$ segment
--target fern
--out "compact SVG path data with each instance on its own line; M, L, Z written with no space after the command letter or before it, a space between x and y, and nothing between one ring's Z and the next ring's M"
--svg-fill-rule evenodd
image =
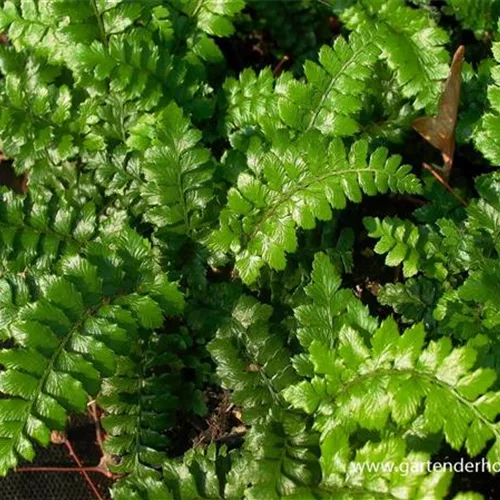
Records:
M16 319L19 309L35 300L39 293L39 289L38 282L31 276L24 276L22 273L14 274L9 274L0 278L0 302L1 306L0 313L1 340L7 340L7 327Z
M91 241L96 239L99 233L96 207L92 200L80 199L80 207L76 203L75 197L68 194L61 196L47 190L30 191L24 198L16 196L11 192L3 192L0 196L0 224L1 230L0 257L2 273L21 273L28 269L31 274L52 270L64 256L78 254Z
M427 349L422 349L424 337L423 328L415 327L401 336L397 333L394 322L388 320L375 334L370 348L362 340L361 336L354 330L345 327L339 334L339 344L337 354L329 355L325 352L325 346L319 342L311 344L309 351L317 376L309 382L303 382L286 390L285 397L295 407L310 412L319 411L325 414L323 426L334 428L340 424L343 428L358 425L368 429L380 430L388 424L388 418L392 418L396 424L404 426L419 418L414 424L428 433L443 431L446 440L457 450L465 443L468 453L473 456L483 450L490 439L495 437L495 442L489 451L488 457L493 463L498 457L498 432L495 425L496 411L490 412L490 404L494 406L499 396L494 392L487 392L495 380L495 373L488 369L472 370L476 356L474 350L463 348L452 350L450 342L445 339L430 344ZM322 401L330 399L336 402L323 407ZM417 410L423 402L422 414Z
M298 324L297 336L302 346L307 347L315 340L321 339L325 344L333 346L336 340L331 331L336 331L346 324L356 326L371 334L375 331L377 324L369 315L368 311L349 290L341 289L341 279L329 258L326 254L316 253L311 274L311 282L305 288L305 292L311 302L299 306L293 311Z
M323 499L332 498L347 499L359 495L364 495L369 498L380 496L387 498L441 498L447 490L450 482L450 474L445 471L435 472L428 474L422 473L419 464L423 464L427 458L426 453L407 452L403 440L395 438L388 439L379 443L369 443L357 450L356 454L352 457L348 439L342 432L333 431L325 439L322 444L322 451L321 462L323 478L319 488L299 493L292 498L319 498ZM373 473L362 466L369 463L374 465L379 464L379 456L383 456L394 466L393 470ZM405 477L399 473L405 470L412 471Z
M493 43L494 60L485 57L498 5L492 0L477 5L465 0L450 0L440 9L427 0L332 0L313 4L228 0L112 0L5 0L0 7L0 105L0 365L0 476L24 461L33 461L39 445L49 445L53 431L64 431L70 415L84 412L90 399L99 406L107 468L120 476L110 491L114 499L208 500L349 499L355 498L444 499L457 490L450 473L416 468L442 455L445 445L472 457L485 453L489 462L500 462L498 373L500 365L500 176L485 172L473 147L496 164L498 43ZM447 43L458 39L468 44L454 170L449 182L469 203L461 208L445 183L415 177L410 166L428 161L428 150L411 148L411 124L418 112L434 113L449 71ZM212 386L222 387L231 402L223 420L239 419L237 441L226 428L205 445L207 436L181 456L174 436L192 424L218 425L210 396ZM402 268L395 281L369 249L360 219L388 267ZM463 492L456 500L478 500L478 494ZM461 29L474 29L478 42L463 36ZM24 182L22 195L14 187L20 173ZM367 292L377 293L378 305Z
M413 104L416 109L426 108L436 103L440 90L439 82L447 76L447 69L446 62L448 57L443 47L447 42L447 35L442 29L438 27L429 15L424 9L413 9L405 5L404 0L392 0L388 1L376 0L362 0L343 12L341 18L349 28L359 32L370 30L378 34L376 40L388 65L395 74L404 96L415 99Z
M51 429L64 429L68 410L82 412L86 407L90 395L94 396L99 392L102 375L111 375L115 368L115 352L127 355L129 338L137 335L138 328L152 329L161 325L164 314L179 312L182 306L182 297L173 285L166 281L165 276L156 274L154 264L142 260L149 250L145 241L132 233L124 233L103 245L95 244L88 250L86 259L76 256L66 258L61 264L62 276L45 276L40 282L40 295L36 301L20 308L15 319L9 326L9 335L15 347L2 350L1 362L5 369L0 375L1 392L9 396L2 400L2 437L1 470L4 475L21 457L31 461L34 457L34 442L49 444Z
M171 500L173 497L163 482L147 476L143 477L132 476L117 482L114 486L112 491L114 496L117 500L152 500L160 498L167 500Z
M1 18L4 30L8 26L8 34L17 49L34 48L41 55L47 56L55 62L60 62L69 55L68 49L72 44L90 40L99 40L105 43L110 35L120 34L141 17L145 2L138 2L131 4L120 0L112 5L106 5L96 2L86 0L76 5L70 1L58 0L43 2L30 0L19 5L15 2L7 1L4 6Z
M428 433L442 432L452 447L458 449L465 445L468 453L474 456L484 449L491 438L496 439L487 456L492 462L498 460L499 436L495 423L499 393L489 391L497 376L492 369L474 368L477 354L471 347L453 348L449 339L443 338L425 347L425 333L422 325L417 324L401 335L394 320L389 318L381 324L367 343L360 331L346 322L338 329L332 323L331 336L328 340L312 331L313 340L308 339L304 345L314 369L314 376L284 390L283 396L295 408L319 416L318 425L323 432L339 427L351 433L359 427L380 431L389 426L389 418L397 425L411 429L416 428ZM316 266L323 266L322 280L335 282L335 274L322 261L323 257L317 256Z
M500 61L500 45L496 42L493 46L493 53L496 64L491 70L492 83L488 88L488 97L490 105L489 112L484 114L479 130L475 133L475 144L478 149L494 166L500 163L500 158L498 140L498 130L500 126L498 99L498 88L500 84L500 77L498 73L498 64Z
M240 80L228 79L225 84L225 90L228 102L227 121L232 128L241 130L258 125L265 129L270 117L279 120L290 129L302 132L317 129L326 135L340 137L351 136L360 131L360 126L357 120L364 103L368 80L372 76L379 53L376 43L376 34L370 31L359 33L353 33L347 42L343 37L338 37L332 48L325 45L319 51L319 64L309 60L304 64L305 81L299 80L287 71L273 83L270 71L264 70L257 77L252 71L246 70L240 75Z
M406 461L426 461L426 455L413 452L407 455L403 439L394 438L378 443L368 443L358 451L354 460L347 432L354 432L353 424L382 429L389 414L400 424L412 428L410 424L420 416L431 427L430 432L439 430L435 414L435 405L477 406L481 419L471 425L484 425L484 440L478 445L468 444L470 450L480 451L495 428L495 414L489 413L488 403L498 397L496 393L489 393L477 400L475 394L484 394L494 379L493 371L486 370L471 371L475 353L469 348L453 352L449 340L429 345L429 351L422 350L423 328L417 327L400 337L394 321L387 321L379 328L368 320L366 312L354 315L346 308L336 313L345 316L345 322L331 323L329 338L315 328L309 335L315 338L310 344L302 332L299 336L312 363L312 374L297 384L289 385L281 394L296 408L313 414L316 424L325 431L322 439L310 429L304 417L287 412L283 400L276 400L267 419L255 424L247 437L243 455L250 454L254 461L242 480L249 485L244 498L348 498L356 491L367 495L386 494L398 484L407 488L405 498L441 498L446 494L450 477L448 473L433 473L432 479L420 472L409 478L390 471L380 481L380 471L375 474L356 466L361 462L376 464L381 457L396 464ZM333 293L339 284L334 268L325 255L317 254L315 261L313 282L307 291L313 302L297 316L306 324L313 323L310 318L320 316L326 299L335 307L339 302ZM375 328L372 348L377 359L363 356L363 340L353 329L345 326L348 317L357 318L359 323L369 329ZM373 411L374 402L367 399L378 391L367 390L370 383L381 384L377 378L387 378L386 392L394 386L395 394L377 400L378 406L393 405L389 410ZM241 364L234 372L232 382L237 400L242 402L240 384L245 387L246 367ZM460 446L463 440L453 434L455 427L440 421L446 436L454 446ZM419 415L419 400L424 397L432 399L423 415ZM216 358L223 366L234 356L220 352ZM423 370L417 383L407 375L413 365L416 372ZM473 419L474 412L455 412L457 419ZM348 374L355 372L359 367L359 390ZM246 341L247 349L252 350L257 338L249 336ZM262 378L258 384L263 388L269 384ZM192 494L187 494L173 498L192 498ZM257 315L246 310L249 320ZM401 396L405 393L412 396L406 400ZM464 367L454 371L458 362ZM352 308L356 301L351 294ZM305 364L297 359L296 366ZM336 372L340 380L336 386ZM343 415L336 418L336 410ZM328 317L323 313L326 325ZM200 474L193 471L195 478Z
M285 254L296 251L296 228L312 229L316 219L329 220L333 217L331 209L344 209L348 200L359 203L364 193L370 195L387 192L418 192L420 188L418 181L409 171L409 166L400 166L400 159L396 156L387 158L387 151L381 147L368 158L368 144L364 141L357 142L351 149L348 158L341 140L329 143L318 133L311 131L293 142L287 134L278 133L275 144L264 151L259 141L254 141L252 147L253 172L240 174L237 188L230 189L228 196L228 207L221 212L221 230L213 237L213 245L217 250L227 252L231 249L236 255L236 268L244 282L251 283L257 279L261 267L266 264L277 270L285 268ZM326 155L318 155L318 149L327 151Z
M122 474L129 473L141 477L148 474L154 476L154 467L159 468L165 459L169 442L165 432L176 424L176 417L182 410L203 413L206 409L201 399L200 390L191 382L183 381L182 376L189 358L185 351L189 351L190 338L186 331L177 334L149 335L139 332L137 344L128 356L119 360L117 374L113 377L104 381L98 400L98 405L108 413L101 421L108 436L104 444L106 452L112 455L121 457L121 463L113 468L114 472ZM201 365L195 364L190 368L202 374Z
M425 277L410 278L404 283L388 284L381 289L377 296L378 301L383 305L392 307L397 313L401 315L403 321L407 323L422 322L429 328L436 327L436 322L433 315L438 300L443 293L442 288L438 282Z
M419 230L420 228L408 221L403 221L399 219L391 219L387 218L382 221L374 218L365 218L364 223L369 232L369 236L375 238L380 238L374 249L376 253L383 254L387 254L385 261L386 265L391 266L397 266L403 263L403 272L406 278L416 275L421 269L424 269L424 264L420 262L424 257L429 260L436 255L438 261L441 260L439 254L440 248L433 232L427 233ZM447 272L443 268L442 263L438 262L440 264L436 270L441 276ZM434 270L432 265L431 270L431 275L434 275Z
M476 36L480 37L484 36L485 32L491 31L495 30L500 10L500 5L497 0L488 0L480 2L474 2L470 0L447 0L444 10L447 13L453 14L460 22L464 28L469 29L475 32Z
M245 460L236 452L227 452L224 446L217 451L215 445L211 445L204 451L190 450L184 457L182 462L171 460L165 463L163 471L165 482L171 492L173 500L206 499L242 498L247 473Z
M156 226L167 227L170 231L191 234L197 226L201 225L203 216L202 211L206 209L215 194L209 183L212 179L213 168L210 152L198 145L202 135L190 126L189 121L185 119L180 108L171 103L159 116L145 115L143 121L135 127L129 141L137 148L145 151L143 173L145 180L141 187L141 193L148 205L144 218Z
M229 137L233 131L242 131L242 135L249 129L258 129L263 127L267 117L272 116L278 119L278 111L276 107L274 88L275 82L272 72L266 68L257 75L252 69L246 69L240 74L238 79L232 78L226 79L223 87L226 104L224 123L224 131Z
M272 312L270 308L248 297L242 297L235 306L228 324L219 329L215 338L209 343L209 351L218 364L217 373L223 385L234 389L233 400L244 408L246 421L256 421L267 418L269 412L276 404L279 409L281 402L279 392L295 379L288 352L280 335L269 333L267 322Z
M215 0L210 0L206 2L200 2L196 0L183 0L181 3L182 10L195 20L199 29L210 35L227 36L233 33L234 29L231 18L245 6L244 0L231 0L228 2L222 2Z
M379 301L383 304L392 306L396 312L402 314L403 320L412 323L422 319L438 334L450 335L462 341L484 334L491 349L495 350L495 332L500 322L497 312L496 289L499 250L498 243L499 228L498 223L499 206L498 189L498 174L479 176L476 181L476 187L481 197L472 201L466 211L455 220L441 218L432 223L418 226L406 221L387 219L381 222L374 219L366 219L365 223L373 236L380 238L375 248L377 253L387 254L386 261L388 265L403 265L404 275L418 275L404 283L386 285L379 294Z
M249 469L248 478L251 485L245 496L250 499L255 500L259 498L286 498L303 488L305 491L318 485L321 475L319 460L319 435L310 428L310 424L298 415L286 413L277 420L271 420L268 424L253 426L247 437L244 452L255 458Z
M336 136L350 136L359 131L359 126L354 118L362 108L367 81L372 74L374 64L378 60L377 35L368 29L359 34L353 33L347 42L341 37L337 38L333 47L323 46L319 53L319 64L307 60L304 66L307 83L298 82L287 73L277 81L276 90L280 117L285 124L295 130L304 131L317 129L327 135Z
M70 89L65 85L55 85L49 71L44 70L36 61L15 56L9 48L3 47L0 50L0 57L3 70L8 72L3 80L0 92L0 101L2 105L2 111L0 115L0 132L2 136L2 147L5 154L15 159L15 168L20 171L37 168L42 170L73 157L80 147L75 137L77 129L74 119L75 107Z

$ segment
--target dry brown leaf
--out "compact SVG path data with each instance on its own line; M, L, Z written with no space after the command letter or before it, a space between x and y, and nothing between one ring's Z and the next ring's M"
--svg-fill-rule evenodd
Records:
M446 82L439 104L438 112L437 116L431 117L422 117L415 119L412 125L415 130L431 144L439 150L442 154L445 166L450 169L452 165L455 146L455 130L460 99L461 79L461 70L464 58L465 50L465 46L459 46L454 55L449 76Z
M51 443L56 444L63 444L67 441L67 437L65 433L61 431L53 430L50 435L50 439Z

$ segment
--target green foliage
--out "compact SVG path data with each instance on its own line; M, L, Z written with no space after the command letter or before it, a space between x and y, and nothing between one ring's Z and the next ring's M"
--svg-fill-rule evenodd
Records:
M425 337L423 327L417 325L400 336L393 320L383 323L373 336L371 345L367 345L356 330L345 326L339 333L337 349L329 351L321 341L314 341L307 349L316 374L311 380L302 382L287 389L284 395L293 407L311 413L318 412L324 416L320 426L324 429L340 427L352 431L359 427L380 431L389 424L389 418L397 425L409 428L413 426L428 433L443 432L445 438L453 448L458 449L465 444L468 453L473 456L483 450L491 438L496 439L487 456L492 462L497 460L500 443L495 421L497 410L490 412L489 403L497 401L500 396L497 392L488 392L495 379L494 371L486 368L472 369L476 359L476 351L467 347L453 350L449 339L443 338L423 349Z
M405 277L413 276L430 265L429 274L436 277L445 276L446 272L441 261L445 258L441 253L440 241L436 237L436 233L418 227L409 221L405 221L398 219L387 218L382 221L377 218L367 217L364 221L365 226L369 232L370 237L379 239L374 249L377 254L386 254L385 264L394 267L403 264L403 273Z
M119 359L115 376L104 381L97 403L106 413L102 420L102 425L108 436L104 446L106 453L122 457L119 465L113 467L113 472L124 474L130 473L139 477L150 475L154 476L153 469L160 467L166 456L165 452L168 448L169 440L165 433L177 424L177 417L183 413L191 411L201 414L206 412L199 388L203 381L189 382L183 378L187 369L195 370L200 377L203 373L202 365L195 359L190 363L189 351L193 350L189 333L181 330L178 334L139 334L136 344L127 356Z
M213 236L212 245L219 251L236 253L236 267L244 283L253 283L257 278L261 267L266 264L277 270L285 269L286 254L296 251L296 228L312 229L316 225L316 219L328 221L333 217L332 209L340 210L346 207L347 200L357 203L361 202L363 194L372 195L389 192L418 193L421 187L415 176L410 173L410 166L400 166L401 159L397 156L387 157L387 149L379 148L368 157L368 142L360 141L353 145L348 155L340 138L331 142L317 132L311 130L295 141L286 133L278 132L274 144L268 149L257 139L251 143L249 154L253 167L252 172L243 172L238 178L237 187L229 189L227 207L220 213L221 230Z
M119 476L111 492L116 500L241 500L391 498L424 500L450 498L451 472L422 468L449 446L470 458L482 453L499 462L500 366L500 175L485 172L483 157L498 164L499 42L493 42L493 59L486 57L498 13L498 0L451 0L439 8L427 0L338 0L282 2L231 0L7 0L0 3L0 152L0 475L4 475L52 441L52 431L64 432L70 415L86 412L90 400L97 404L104 434L105 467ZM432 153L416 143L411 123L419 113L435 114L448 71L448 61L457 44L468 40L454 169L447 187L433 178L418 179L419 167ZM449 191L458 187L468 206L463 208ZM457 500L479 500L476 493L459 493ZM474 29L477 41L461 32Z
M304 66L307 83L298 82L286 73L278 80L276 86L280 118L289 127L295 130L304 131L317 129L326 135L335 136L351 136L359 131L359 126L353 118L361 110L367 82L373 71L373 67L378 58L377 35L366 29L361 34L353 33L347 42L341 37L337 38L332 48L323 45L319 53L319 64L307 60Z
M245 452L255 460L250 466L248 475L251 485L245 497L250 499L267 498L272 499L286 497L302 488L313 487L318 484L320 477L320 469L318 460L319 450L319 436L301 416L285 413L277 420L272 420L266 424L253 426L249 433L246 442Z
M436 25L426 9L413 9L406 5L404 0L360 0L351 8L344 11L341 17L348 27L359 32L374 31L376 35L375 40L382 52L382 57L395 74L404 96L408 98L415 98L414 105L416 109L424 108L435 106L440 90L439 81L446 77L447 71L446 63L448 56L443 46L447 43L448 39L445 31Z
M499 100L500 86L500 71L499 67L500 59L500 43L495 42L492 49L496 64L491 70L492 83L488 88L488 96L490 107L489 112L484 114L482 120L480 129L475 133L475 143L480 152L495 166L500 164L500 147L498 143L498 131L500 128L500 104Z
M362 440L359 427L386 434L395 425L410 433L441 433L454 448L465 446L471 455L477 454L487 446L491 437L497 436L496 423L498 393L489 390L495 379L494 370L474 367L477 355L473 347L453 348L449 338L426 344L423 325L416 325L401 335L394 320L388 319L380 325L348 290L341 290L339 275L325 254L316 254L311 284L305 289L311 303L297 308L296 316L300 326L296 333L303 348L293 361L297 376L282 378L291 365L284 365L283 348L276 344L274 335L268 331L261 338L251 332L252 327L267 323L271 310L248 298L235 306L231 323L220 330L212 344L219 348L215 355L224 383L232 383L236 400L246 409L258 405L262 408L258 421L249 413L246 420L253 423L241 452L242 457L251 457L252 464L241 476L246 487L245 498L349 498L353 491L363 491L367 496L389 492L394 488L405 488L405 498L444 498L448 489L451 474L443 471L427 474L425 467L417 468L417 463L424 463L429 457L420 451L408 451L406 443L398 435L375 442L367 442L353 451L354 433ZM223 335L234 329L234 337L242 337L242 322L250 322L244 344L248 352L270 345L267 366L248 368L246 361L236 365L233 352L221 350ZM397 465L405 462L410 475L402 474L397 467L380 471L359 466L366 461L372 467L385 460ZM271 386L276 396L271 403L264 404L261 394L271 394ZM499 441L489 450L489 459L496 460ZM279 369L274 377L269 364ZM451 407L453 416L445 418ZM371 334L369 342L362 337ZM286 402L296 411L291 412Z
M21 273L29 268L30 274L52 270L62 257L79 253L84 246L97 238L100 232L105 232L105 228L99 228L95 203L84 196L77 197L67 193L60 195L45 189L31 191L24 197L16 196L10 191L5 190L0 196L1 255L1 273Z
M190 234L201 222L207 211L207 206L214 196L213 189L208 182L212 180L213 166L210 151L198 146L202 133L191 128L189 122L182 114L182 110L174 104L170 104L160 115L144 115L144 119L135 125L128 142L140 151L145 151L142 169L144 178L140 193L147 203L148 208L144 214L144 219L161 228L168 227L171 231Z
M217 373L221 380L223 386L233 388L233 400L244 409L246 421L265 419L274 406L280 404L279 392L295 380L293 370L290 364L290 355L280 335L269 332L267 322L272 312L270 307L261 304L253 298L243 296L234 307L232 317L227 324L219 329L214 339L209 343L209 350L217 365Z
M328 257L324 254L318 252L314 259L311 277L312 282L305 288L305 292L310 302L297 307L294 312L298 325L297 336L302 346L307 347L315 340L321 340L325 345L333 346L336 341L335 336L331 334L338 331L343 325L348 324L358 327L369 333L373 333L377 326L377 322L369 316L368 310L357 300L349 290L340 289L341 281L340 276Z
M417 276L408 281L384 287L379 295L381 303L392 306L408 323L423 320L429 325L454 336L467 339L482 332L493 338L499 323L496 298L498 294L496 283L498 276L498 261L500 254L499 240L500 228L499 224L500 204L499 175L495 174L477 177L476 187L481 197L472 201L466 210L465 217L460 216L456 222L449 218L441 218L433 223L417 225L409 221L387 218L382 221L372 218L365 219L365 225L378 241L374 248L375 252L386 255L385 264L392 266L403 265L403 276Z
M376 34L368 30L360 33L353 33L347 42L343 37L338 37L332 47L324 46L319 50L318 63L308 59L304 65L305 81L294 78L291 73L285 72L274 84L270 71L264 70L258 77L249 70L242 72L239 83L232 79L227 80L225 87L228 102L227 121L230 129L249 127L259 125L263 127L270 122L269 118L276 116L286 126L296 131L305 132L316 129L328 136L344 137L356 134L360 129L357 119L363 106L368 82L373 73L379 54L376 42Z
M165 314L179 313L182 309L183 297L158 269L151 255L147 242L131 231L125 231L116 236L111 236L107 243L89 245L85 258L76 255L65 258L60 263L61 273L58 277L49 274L39 277L39 295L35 301L21 307L8 327L8 335L14 347L2 349L0 361L5 370L0 374L0 388L6 396L1 402L2 438L1 471L4 475L21 457L30 461L34 458L34 441L46 445L50 442L50 430L65 428L67 411L85 411L89 396L94 396L99 392L103 377L114 374L116 354L129 355L129 340L137 336L140 329L153 329L161 326Z
M500 3L496 0L484 0L480 2L475 2L472 0L447 0L445 9L443 9L445 13L454 15L460 22L464 28L474 31L477 37L482 37L487 32L495 30L500 12Z
M224 96L226 100L225 118L224 123L225 133L230 136L232 132L236 131L262 127L268 117L278 118L278 110L274 110L274 89L275 81L270 69L266 68L257 75L252 69L247 68L239 74L239 79L231 78L227 78L224 84Z
M244 0L231 0L227 2L220 2L216 0L210 0L206 2L199 2L195 0L183 0L180 2L182 11L195 20L198 28L205 33L218 36L230 36L234 31L234 27L230 19L243 8L245 4Z
M245 487L246 470L248 463L236 452L228 452L223 445L218 451L214 445L210 445L205 451L191 450L185 454L182 461L169 460L164 464L163 473L165 482L175 500L241 498Z
M439 283L423 276L415 278L412 278L403 283L388 284L379 291L377 298L382 305L390 306L400 315L405 323L423 322L427 327L431 327L435 326L435 321L433 317L433 311L436 306L437 300L441 295L442 291Z
M1 85L0 98L2 110L0 116L0 132L2 136L2 147L4 154L15 159L15 167L20 171L37 168L46 169L74 156L78 150L78 145L75 140L75 136L79 131L79 123L75 119L75 106L71 91L66 85L55 85L49 70L32 59L23 59L5 47L1 47L0 54L2 70L7 73Z

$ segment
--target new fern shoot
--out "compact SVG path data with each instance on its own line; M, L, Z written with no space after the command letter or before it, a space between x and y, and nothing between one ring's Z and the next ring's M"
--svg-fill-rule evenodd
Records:
M114 480L108 492L99 492L88 476L89 497L123 500L340 500L365 499L477 500L500 495L495 467L500 464L500 181L500 1L342 0L263 2L259 0L5 0L0 2L0 175L0 224L0 476L31 473L55 437L71 430L72 416L93 413L103 460L96 469ZM448 458L489 464L485 474L469 477L448 468L429 467Z

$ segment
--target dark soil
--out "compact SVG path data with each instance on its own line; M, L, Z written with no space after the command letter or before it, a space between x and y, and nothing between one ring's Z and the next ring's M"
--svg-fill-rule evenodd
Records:
M219 445L225 444L229 448L235 448L242 444L245 428L241 420L241 412L231 401L231 393L216 386L208 386L204 392L204 399L208 409L207 417L191 416L180 420L181 425L170 432L171 444L170 455L174 457L182 456L189 448L205 446L213 442Z

